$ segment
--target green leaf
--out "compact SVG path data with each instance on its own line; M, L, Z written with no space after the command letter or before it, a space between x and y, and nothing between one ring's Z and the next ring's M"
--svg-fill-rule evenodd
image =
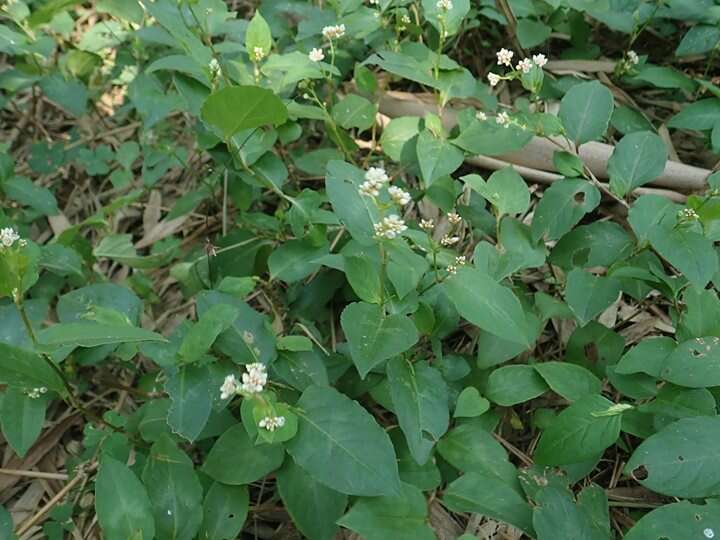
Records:
M470 418L480 416L489 410L490 404L488 400L481 396L476 387L465 387L458 396L457 401L453 415L454 418Z
M88 322L69 322L56 324L38 333L38 340L41 344L49 346L95 347L103 345L127 343L154 342L167 342L165 338L159 334L127 324L119 324L113 325Z
M214 385L214 380L210 375L207 365L186 365L179 369L166 380L165 389L173 402L168 412L167 421L173 432L192 442L199 436L206 424L210 415L213 399L212 392L219 392L219 387Z
M28 20L31 27L35 27L49 22L59 13L73 6L81 3L81 0L49 0L32 13Z
M354 504L349 512L338 521L341 526L354 531L366 540L386 540L390 537L394 540L435 540L436 536L431 528L427 525L428 515L427 502L421 491L417 488L409 484L402 484L400 495L369 498L361 498Z
M9 540L17 540L17 536L13 532L14 526L11 514L6 509L4 506L0 505L0 535L2 535L2 538L6 538Z
M272 37L270 28L268 24L262 16L257 10L247 26L245 37L245 43L246 49L252 60L255 60L255 51L257 47L262 50L263 56L267 56L272 48Z
M202 527L198 538L205 540L226 540L230 538L236 538L242 529L248 513L249 499L247 486L236 486L226 485L215 481L205 495L203 503L203 516Z
M471 512L481 514L512 525L533 536L532 509L521 492L516 478L513 482L501 480L487 473L473 472L468 472L450 484L446 489L443 496L443 501L448 508L455 512Z
M510 488L519 490L519 483L517 479L517 470L508 460L507 454L499 442L483 427L479 420L470 421L454 428L444 436L438 444L438 451L443 458L454 467L463 472L476 472L493 477L500 481L505 482Z
M680 129L697 130L711 130L720 120L720 99L716 98L708 98L696 102L686 106L668 122L668 127Z
M343 257L345 264L345 272L347 279L353 290L358 296L362 300L369 303L380 304L382 300L381 281L377 263L371 257L356 255L344 255Z
M621 415L597 416L606 411L615 404L600 395L587 395L574 403L560 413L549 427L543 432L535 452L534 458L538 464L552 466L573 464L589 460L594 458L617 440L620 431Z
M25 388L45 387L62 394L64 393L64 387L61 379L55 370L48 365L38 354L0 343L0 382L12 387Z
M183 451L179 449L168 435L163 435L152 447L142 474L142 478L152 505L158 537L176 540L193 540L199 530L203 516L201 505L203 493L202 487L194 470L193 462Z
M583 143L601 138L607 129L614 107L613 96L609 89L598 81L591 81L577 84L570 88L561 100L559 116L570 139L578 145Z
M396 459L393 447L387 434L363 407L331 388L310 386L303 393L297 404L297 411L300 421L297 435L287 443L288 450L295 462L316 480L341 493L366 496L395 495L401 490Z
M436 136L430 131L426 129L420 132L416 145L417 158L421 173L423 179L426 187L430 186L437 180L442 177L450 174L457 170L463 162L464 158L463 152L458 148L446 140Z
M573 178L582 176L584 172L584 163L580 157L567 151L557 150L553 152L553 165L556 171L566 177Z
M581 269L575 268L568 275L565 290L565 299L568 305L575 315L582 326L586 324L600 314L617 300L621 289L621 284L618 280L609 277L597 276Z
M342 128L347 129L357 128L361 131L367 130L375 123L375 119L377 112L377 106L365 98L354 94L349 94L334 105L332 109L332 117Z
M425 362L410 363L401 357L396 357L389 361L387 367L388 382L394 410L413 457L420 466L426 463L436 442L446 431L449 423L448 388L440 372Z
M330 161L327 166L327 174L325 183L327 194L336 215L346 228L354 240L365 246L375 244L373 224L380 221L379 213L377 207L370 198L361 196L358 192L359 187L364 181L363 173L360 169L342 161Z
M720 29L716 26L699 24L691 27L683 37L674 53L678 56L694 55L703 54L715 48L720 41Z
M602 382L589 370L581 366L567 362L549 361L532 365L535 369L545 381L551 389L551 390L569 401L576 401L587 395L594 394L599 394L602 388Z
M37 185L27 177L21 176L15 176L0 184L2 191L10 198L22 204L30 207L42 214L48 216L58 215L59 211L55 197L49 189Z
M668 496L692 498L711 497L720 495L720 447L716 444L720 433L720 416L707 417L701 416L681 419L648 438L636 449L625 468L625 472L632 475L641 484L651 490Z
M532 239L536 241L545 236L547 240L556 240L568 232L583 218L585 214L594 210L600 202L601 197L597 188L585 180L579 179L564 179L554 183L546 189L541 200L536 207L531 228Z
M692 339L679 344L676 348L661 361L660 378L680 386L695 388L702 388L720 386L720 338L711 336Z
M488 399L502 406L511 406L528 401L546 392L547 386L543 380L531 365L511 365L498 368L491 372L484 392Z
M228 140L239 131L246 129L251 129L270 124L279 125L285 122L288 117L287 109L282 102L272 91L255 86L228 86L213 93L207 98L202 107L201 115L203 120L217 132L224 140Z
M511 214L512 215L524 213L528 209L530 202L530 193L522 177L517 172L510 166L494 172L486 183L480 176L475 174L467 175L460 178L496 208L499 215Z
M537 507L533 514L533 524L539 540L610 540L609 527L609 517L602 523L596 523L589 508L579 502L575 505L571 492L552 486L540 490L539 494L536 499ZM607 512L607 500L605 500L605 512ZM600 488L595 488L600 489L600 493L604 499L604 494Z
M437 2L430 0L422 0L423 13L425 17L438 31L442 29L449 36L456 34L460 29L464 18L468 14L470 7L470 1L466 0L452 1L452 8L445 12L438 7ZM442 24L439 22L442 17Z
M622 357L615 368L616 373L623 374L645 373L652 376L659 378L665 358L676 349L677 345L675 341L671 338L663 336L655 336L643 340L625 354Z
M295 525L308 540L331 540L335 538L339 530L336 523L344 514L347 504L347 496L331 489L316 481L292 460L286 460L285 464L277 473L277 485L280 496Z
M37 398L30 398L26 392L16 388L11 387L6 389L0 402L0 423L2 427L2 433L9 444L20 457L24 457L41 433L45 419L46 401L43 397Z
M166 264L173 255L173 248L146 256L141 256L137 254L137 249L133 246L131 235L128 234L107 235L93 248L93 255L98 258L107 258L115 260L130 267L144 269L156 268Z
M303 279L320 267L319 259L327 254L327 245L323 244L319 246L307 239L297 239L287 241L273 250L268 259L268 267L270 271L271 279L278 279L290 283Z
M622 138L615 147L608 163L608 173L610 177L610 187L618 196L623 197L634 189L647 183L660 175L664 171L668 153L665 143L657 134L649 131L641 131L629 134Z
M720 527L720 503L715 500L708 500L704 505L683 501L665 505L655 509L643 516L624 536L624 540L656 540L661 537L670 540L686 540L690 538L696 538L701 540L710 538L706 531L712 531L716 537Z
M197 323L191 327L185 336L178 352L184 362L191 363L200 359L210 348L220 334L232 326L239 312L236 307L226 304L216 304L202 314Z
M531 338L525 314L519 301L510 289L498 284L488 275L480 270L468 267L460 267L456 274L445 281L442 287L461 315L471 323L491 333L509 341L527 346L531 346Z
M351 357L361 377L365 378L372 369L391 357L399 355L414 345L418 340L417 328L409 318L401 314L386 315L382 306L359 302L348 305L343 311L341 317L341 324L349 344Z
M313 346L312 342L308 337L302 336L283 336L278 338L277 345L278 350L282 350L296 352L307 352L313 350Z
M551 34L551 27L540 22L525 18L518 20L516 29L518 40L523 48L531 49L543 43Z
M659 225L649 230L649 239L652 246L658 253L684 275L696 288L703 289L719 269L718 257L711 240L701 234L681 228L672 228L663 225Z
M242 485L257 481L280 467L284 458L284 450L282 445L254 444L251 440L243 424L236 424L225 431L215 443L209 453L202 468L203 472L218 482L233 485Z
M151 502L144 486L131 470L124 464L104 454L98 475L95 484L95 508L98 520L103 533L103 538L110 540L127 540L131 538L153 538L155 534L155 524L153 516Z

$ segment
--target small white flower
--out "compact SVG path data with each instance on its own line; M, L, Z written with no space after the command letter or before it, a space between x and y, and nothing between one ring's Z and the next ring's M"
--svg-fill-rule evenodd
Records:
M385 183L389 182L389 178L384 168L380 167L370 167L365 174L365 179L372 183L381 185Z
M629 62L633 65L637 65L639 62L639 57L638 55L635 51L631 50L627 52L627 57Z
M225 378L223 383L220 388L221 394L221 399L225 400L236 394L239 387L238 381L234 375L229 375L225 377Z
M322 50L322 49L317 48L313 48L310 52L308 56L311 61L314 62L319 62L323 60L324 60L325 56Z
M703 532L704 536L709 539L713 539L715 536L713 529L709 528L705 528Z
M686 208L678 211L678 217L683 220L692 221L699 219L699 216L695 210L690 208Z
M455 264L458 266L463 266L465 265L467 261L465 256L457 256L455 260Z
M379 223L374 224L375 233L376 237L384 237L388 239L394 239L407 229L404 221L400 217L395 214L386 217Z
M267 430L273 432L278 428L282 428L285 424L285 418L282 416L277 416L273 417L267 416L259 421L259 427Z
M420 228L424 230L429 231L433 229L435 225L433 220L431 219L422 219L419 224Z
M441 240L440 242L442 246L448 247L453 245L459 242L460 238L456 236L445 235Z
M401 18L401 22L405 24L410 24L411 22L411 20L408 14L404 14Z
M212 58L209 63L209 68L214 77L221 73L221 67L217 59L216 58Z
M487 74L488 81L491 87L495 87L500 82L501 78L498 74L491 72Z
M496 123L505 127L509 126L511 120L509 115L508 113L503 111L503 112L499 113L496 118Z
M524 73L528 73L532 70L533 66L533 62L528 58L524 58L524 59L520 61L517 65L516 69L523 72Z
M41 395L46 393L48 388L44 387L36 387L26 392L27 396L31 398L32 399L36 399L40 398Z
M447 216L448 220L451 224L456 225L462 222L462 218L460 215L455 212L451 212L447 214Z
M374 5L379 5L379 0L369 0L369 4Z
M253 55L256 62L257 62L263 59L266 53L262 47L254 47L253 51Z
M245 366L247 372L242 374L242 384L239 388L243 391L250 394L262 392L267 382L267 374L265 366L261 363L252 363Z
M477 111L475 115L475 118L480 121L485 121L487 120L487 116L484 112L480 111Z
M454 265L449 265L448 267L447 265L447 270L450 275L455 275L457 272L457 267Z
M545 66L547 64L548 60L544 54L537 54L532 56L532 60L535 65L541 68Z
M512 64L512 59L514 55L514 51L503 48L496 53L497 59L498 64L503 65L510 67Z
M411 201L411 195L407 192L400 188L395 186L388 187L388 192L392 200L397 204L403 206L409 204Z
M19 234L12 228L8 227L0 230L0 242L4 247L8 248L12 246L16 241L20 240Z
M364 196L373 197L379 197L379 189L380 185L369 181L364 181L360 186L358 190L359 194Z
M253 334L245 329L242 334L242 338L244 342L248 345L252 345L253 344L255 339Z
M440 10L444 12L447 12L453 9L453 4L451 0L438 0L436 4L436 7Z
M344 23L339 25L325 26L322 30L322 34L325 38L329 40L342 38L345 34L346 29Z

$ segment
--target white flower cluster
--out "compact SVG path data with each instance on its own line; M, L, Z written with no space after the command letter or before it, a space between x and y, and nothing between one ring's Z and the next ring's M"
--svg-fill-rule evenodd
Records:
M627 52L627 58L629 62L633 65L637 65L639 62L639 57L637 53L633 50L631 50Z
M12 228L9 227L7 228L0 229L0 246L5 248L9 248L13 246L17 242L22 247L27 246L27 241L20 238L19 234Z
M682 220L689 221L694 221L700 218L695 210L691 208L686 208L678 211L678 218Z
M329 40L338 39L342 38L345 34L346 29L344 24L338 25L325 26L322 30L322 34L325 38Z
M233 375L226 376L223 383L220 388L221 394L221 399L225 400L240 392L251 394L258 393L263 391L268 379L266 368L264 364L258 362L245 365L246 373L242 373L242 383Z
M433 220L431 219L422 219L419 224L420 228L426 231L429 231L433 229L435 225Z
M362 195L375 197L379 196L379 191L381 187L389 182L390 180L385 170L380 167L370 167L365 174L365 181L360 186L358 191Z
M383 237L389 239L393 239L402 234L407 228L404 221L400 217L395 214L386 217L379 223L374 224L375 236L378 237Z
M503 111L499 113L496 117L496 123L505 127L508 128L511 122L511 119L508 113Z
M265 56L265 52L263 48L255 46L253 50L253 57L256 62L257 62L261 61L264 57Z
M411 195L407 192L400 188L395 186L388 187L388 192L392 200L397 204L401 206L408 205L411 201Z
M313 62L319 62L323 60L324 60L325 56L322 50L322 49L317 48L313 48L308 55L309 59Z
M217 59L216 58L212 58L209 63L209 68L213 77L214 77L218 76L221 72L221 67Z
M452 275L455 275L459 266L463 266L465 265L467 261L465 256L457 256L453 265L449 265L447 268L448 273Z
M450 212L446 215L448 220L452 225L457 225L461 223L462 221L462 217L458 214L455 212Z
M442 246L447 247L451 246L459 242L460 241L460 237L456 236L446 235L444 235L440 242Z
M447 12L453 9L453 4L451 0L438 0L436 4L436 6L440 11Z
M281 428L285 425L285 418L282 416L276 416L274 417L266 416L258 423L259 427L267 430L273 433L276 429Z
M27 396L31 398L32 399L38 399L39 397L47 392L47 388L45 387L37 387L32 389L27 392Z
M514 69L523 73L529 73L535 65L539 68L541 68L547 64L548 60L544 54L537 54L532 56L532 58L525 58L519 61ZM513 51L503 48L496 53L497 59L497 63L512 68L512 60L514 55ZM493 87L497 85L503 77L493 72L491 72L487 75L489 84Z

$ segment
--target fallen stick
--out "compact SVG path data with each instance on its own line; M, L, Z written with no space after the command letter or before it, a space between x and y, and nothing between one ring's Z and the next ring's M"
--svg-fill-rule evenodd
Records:
M534 137L522 150L491 158L510 164L540 171L554 173L553 154L559 147L567 148L567 143L562 139L549 140L541 137ZM431 95L416 94L390 91L382 95L379 104L379 112L391 118L403 116L424 116L428 113L439 114L440 112L437 106L427 99L433 100ZM663 174L648 184L669 188L675 191L688 192L705 189L706 180L712 171L678 162L668 160ZM615 148L611 145L597 142L590 142L579 146L579 156L597 178L608 179L607 162ZM442 111L441 118L445 127L449 129L457 124L457 112L449 107ZM468 158L468 162L477 158Z

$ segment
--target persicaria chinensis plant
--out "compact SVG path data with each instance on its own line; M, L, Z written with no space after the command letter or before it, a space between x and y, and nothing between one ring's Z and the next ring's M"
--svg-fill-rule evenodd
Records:
M8 0L0 5L0 423L0 539L211 540L248 539L373 540L698 540L720 538L720 317L718 249L720 238L720 3L716 0L336 0L255 0Z

